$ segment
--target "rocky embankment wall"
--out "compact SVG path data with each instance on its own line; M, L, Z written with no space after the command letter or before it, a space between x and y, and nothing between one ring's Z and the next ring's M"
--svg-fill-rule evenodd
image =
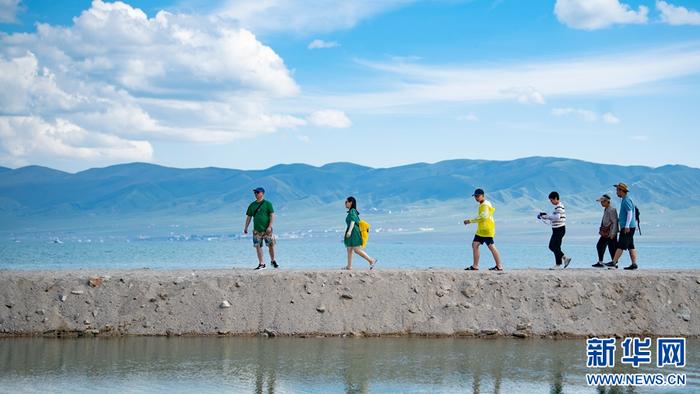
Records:
M501 273L446 270L309 271L281 270L259 272L239 270L164 271L158 270L98 271L0 271L0 335L298 335L467 335L542 336L639 335L700 336L700 271L636 271L578 270L558 271L518 270Z

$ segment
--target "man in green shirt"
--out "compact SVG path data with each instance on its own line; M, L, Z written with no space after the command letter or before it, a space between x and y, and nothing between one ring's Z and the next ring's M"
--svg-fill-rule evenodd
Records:
M272 266L277 269L279 266L275 260L274 248L276 241L273 232L272 226L275 218L274 209L271 203L264 199L265 188L259 187L253 190L256 199L248 207L246 213L246 220L243 232L246 235L252 218L253 220L253 244L256 249L259 265L254 269L258 270L265 269L264 256L262 248L264 242L268 247Z

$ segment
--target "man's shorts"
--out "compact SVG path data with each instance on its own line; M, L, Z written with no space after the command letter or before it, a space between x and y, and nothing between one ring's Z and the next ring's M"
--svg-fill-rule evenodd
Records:
M635 228L631 228L629 233L625 234L624 229L621 229L617 246L618 249L625 250L635 250L633 235L634 237Z
M267 247L276 245L276 239L273 233L269 234L265 232L261 232L253 231L253 243L254 247L263 247L263 241Z
M494 238L492 237L484 237L477 235L476 234L472 242L477 242L480 244L484 244L484 243L488 246L494 244Z

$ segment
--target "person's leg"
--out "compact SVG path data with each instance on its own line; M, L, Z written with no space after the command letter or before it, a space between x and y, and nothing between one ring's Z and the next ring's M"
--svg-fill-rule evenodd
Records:
M563 237L560 230L557 228L553 228L552 235L550 239L549 248L553 253L555 257L555 264L559 267L562 263L562 259L563 253L561 250L561 245Z
M637 254L634 243L634 229L633 228L630 234L630 240L628 248L629 254L630 254L631 264L627 269L633 269L637 267Z
M371 265L374 261L367 253L358 246L354 248L354 252L365 259Z
M274 248L275 246L274 242L270 242L268 246L269 253L271 261L276 261L275 256L275 252Z
M631 246L630 243L629 234L620 233L617 245L617 249L611 265L611 267L616 268L619 260L622 256L625 250L629 250Z
M503 269L501 261L500 254L495 245L495 244L491 243L493 244L488 245L489 250L491 251L497 268L499 269Z
M555 240L556 236L553 228L552 230L552 234L550 238L548 247L550 251L554 254L555 258L555 264L560 264L557 262L555 245L556 241Z
M611 259L613 259L616 251L617 249L617 238L615 237L608 239L608 251Z
M350 270L352 267L352 258L353 248L351 247L347 247L347 262L346 269Z
M257 256L258 257L259 265L264 265L264 258L262 246L262 241L255 247Z
M480 243L478 242L472 242L473 259L473 263L472 267L474 268L478 268L480 259L480 251L479 246L480 248Z
M608 246L608 242L610 238L601 236L598 241L596 245L597 252L598 256L598 262L601 263L603 262L606 246Z
M615 252L615 254L613 258L613 263L617 264L617 263L621 257L623 253L623 250L619 248L617 248Z
M558 246L559 244L559 250L562 262L564 263L564 267L565 269L568 265L571 259L570 257L566 256L562 249L563 239L565 235L566 226L560 228L560 232L559 237L560 235Z

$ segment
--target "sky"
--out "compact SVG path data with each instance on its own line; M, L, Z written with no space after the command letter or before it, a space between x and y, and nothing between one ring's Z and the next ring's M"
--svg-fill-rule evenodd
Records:
M208 167L259 169L282 163L322 164L343 161L378 167L456 159L508 160L530 156L567 157L602 163L656 166L676 163L700 168L700 1L564 0L540 1L492 0L305 0L200 0L106 1L0 0L0 167L40 165L72 172L126 162L148 162L179 168Z

